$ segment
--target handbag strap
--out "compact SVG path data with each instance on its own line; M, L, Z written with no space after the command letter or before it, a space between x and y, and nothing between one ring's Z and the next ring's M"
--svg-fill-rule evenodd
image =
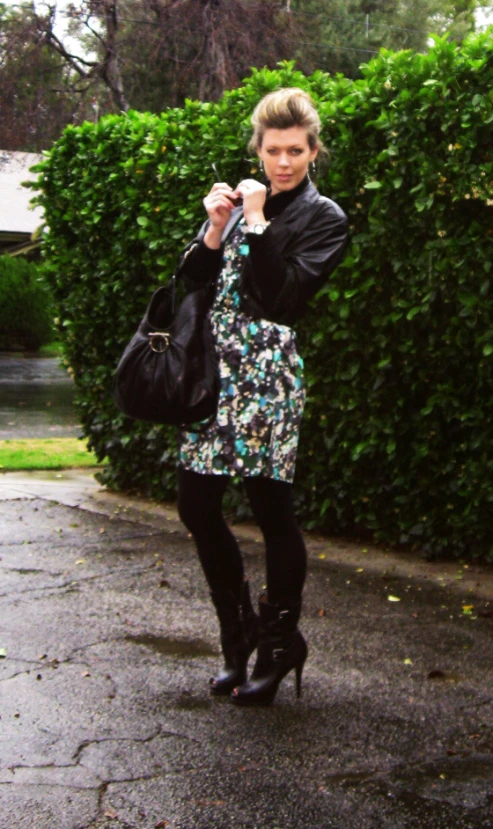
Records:
M172 276L169 283L171 291L171 310L173 315L175 315L177 298L176 297L178 279L181 277L183 266L187 258L193 250L198 244L198 240L194 240L187 245L179 262L176 271Z
M181 258L176 272L172 276L170 281L171 295L171 303L172 313L175 314L176 304L176 295L178 278L181 278L183 266L187 258L199 243L199 239L195 239L187 245ZM185 425L178 427L182 430L197 433L197 434L205 432L215 420L217 416L217 412L214 412L205 422L195 425L191 424Z

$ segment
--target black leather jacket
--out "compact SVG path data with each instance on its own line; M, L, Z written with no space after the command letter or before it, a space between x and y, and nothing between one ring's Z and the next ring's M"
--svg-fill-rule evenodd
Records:
M308 178L294 189L267 199L263 213L272 222L262 235L247 234L246 239L250 250L244 261L240 284L243 311L254 318L263 318L279 323L291 325L302 315L309 299L318 291L341 260L347 242L348 224L346 215L334 201L320 195ZM185 249L178 272L183 277L190 288L196 288L216 278L222 266L224 245L242 216L242 206L233 210L222 236L222 244L220 250L212 250L202 241L209 225L208 220L202 227L198 235Z

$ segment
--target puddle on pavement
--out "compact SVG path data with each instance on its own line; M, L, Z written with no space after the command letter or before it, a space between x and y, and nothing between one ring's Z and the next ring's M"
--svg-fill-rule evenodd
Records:
M196 658L206 656L213 656L217 655L217 651L204 641L199 639L177 639L170 637L163 637L145 633L137 635L126 635L124 640L151 648L162 654L179 658Z
M424 788L437 783L443 784L444 782L465 783L472 781L492 780L493 776L493 757L485 756L472 756L468 757L455 757L433 763L427 766L412 770L407 773L403 772L395 774L395 779L400 783L411 784L413 789Z
M360 772L343 772L331 774L325 778L325 784L327 787L334 784L344 786L352 786L370 779L375 776L375 770Z
M335 774L326 779L325 785L329 793L331 784L365 791L368 796L377 792L389 802L408 810L413 817L412 827L429 828L431 818L440 817L442 822L432 824L439 829L452 826L456 829L476 829L476 824L468 823L471 812L478 816L477 829L491 825L481 822L485 809L489 811L492 800L491 783L493 775L493 758L487 755L473 757L449 758L415 768L401 769L389 774L375 772L371 773ZM455 821L451 823L447 812L455 814ZM460 819L461 814L465 822Z
M58 358L40 358L33 356L25 357L1 354L0 359L0 439L35 437L51 437L76 436L81 432L74 406L74 384L67 372L60 364Z

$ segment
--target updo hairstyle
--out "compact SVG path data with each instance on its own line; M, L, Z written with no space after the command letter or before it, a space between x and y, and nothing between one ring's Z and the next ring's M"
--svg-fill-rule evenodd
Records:
M312 99L307 93L298 88L281 88L265 96L256 107L252 115L251 120L254 131L248 146L249 151L253 153L262 146L264 134L267 129L287 129L293 127L302 127L306 129L308 142L310 149L322 148L319 136L321 126L320 119Z

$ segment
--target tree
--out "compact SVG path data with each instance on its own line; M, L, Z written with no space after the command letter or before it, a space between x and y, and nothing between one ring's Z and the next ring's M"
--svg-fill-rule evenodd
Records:
M0 3L0 148L8 150L39 151L50 145L60 134L64 126L85 114L85 102L81 95L73 95L71 74L65 62L54 54L38 31L36 16L30 4L26 3L11 9Z
M341 72L349 77L358 77L360 64L368 62L382 47L394 50L409 49L426 52L428 46L429 35L433 33L442 35L448 32L452 38L460 41L470 31L475 30L474 10L481 5L488 5L474 0L459 0L455 2L447 0L357 0L291 0L290 12L296 21L295 28L301 41L296 52L296 57L303 70L308 72L320 68L332 73Z
M280 60L289 56L291 19L284 15L284 0L89 0L69 7L69 15L79 36L85 38L86 50L94 54L94 59L71 54L56 34L54 24L56 7L51 5L47 14L38 17L38 28L44 35L48 44L66 61L82 80L90 81L99 77L110 93L114 110L119 111L132 107L159 110L168 105L181 105L186 97L194 97L204 100L216 100L226 89L238 86L252 66L274 66Z
M73 31L80 34L84 31L92 37L82 38L81 47L78 54L69 51L55 31L55 24L57 8L56 4L46 6L45 15L36 14L37 29L44 42L64 61L79 85L84 89L95 88L100 80L109 92L115 109L119 111L126 111L129 107L123 86L120 70L118 0L88 0L77 6L71 4L68 9L68 14L73 23ZM94 49L97 54L90 54Z

